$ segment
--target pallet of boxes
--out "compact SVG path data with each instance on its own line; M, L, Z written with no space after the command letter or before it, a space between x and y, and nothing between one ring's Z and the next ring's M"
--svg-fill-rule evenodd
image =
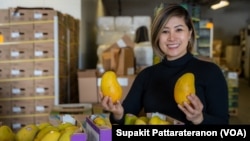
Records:
M49 118L51 109L56 105L64 103L67 98L68 100L70 88L72 89L72 93L77 93L78 85L77 83L69 83L69 80L73 82L77 82L77 59L79 58L75 57L78 47L78 34L79 21L71 16L49 8L33 8L15 7L17 8L0 9L0 82L0 121L2 125L7 125L16 133L23 127L27 125L33 124L37 125L46 122L50 122Z

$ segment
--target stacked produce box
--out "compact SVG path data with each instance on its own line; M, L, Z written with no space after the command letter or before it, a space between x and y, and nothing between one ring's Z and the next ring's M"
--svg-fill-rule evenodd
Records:
M78 32L79 22L72 17L61 13L61 12L48 8L10 8L6 9L1 9L0 28L1 37L0 48L0 120L3 124L8 125L15 131L19 130L22 126L32 123L37 123L49 121L49 113L52 107L59 104L68 102L70 94L69 93L71 89L77 89L78 84L69 83L69 80L76 83L77 82L76 73L77 67Z

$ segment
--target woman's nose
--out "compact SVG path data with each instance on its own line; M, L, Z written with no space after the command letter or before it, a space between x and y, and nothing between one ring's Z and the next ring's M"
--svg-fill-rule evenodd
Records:
M168 38L168 40L171 40L169 41L174 40L174 36L176 36L172 33L169 33Z

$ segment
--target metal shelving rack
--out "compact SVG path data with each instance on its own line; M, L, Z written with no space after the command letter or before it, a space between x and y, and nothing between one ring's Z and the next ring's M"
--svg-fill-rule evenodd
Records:
M199 55L211 58L213 57L213 23L210 22L206 20L200 20L199 25L199 38L197 40L197 52Z

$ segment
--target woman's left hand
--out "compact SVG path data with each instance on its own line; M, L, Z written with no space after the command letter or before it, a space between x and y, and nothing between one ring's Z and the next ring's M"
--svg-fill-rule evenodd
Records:
M203 105L200 100L195 94L192 94L186 97L190 100L190 103L184 102L183 105L178 104L179 109L185 113L187 120L191 121L192 123L196 125L201 123L203 120L203 115L202 111L203 109Z

